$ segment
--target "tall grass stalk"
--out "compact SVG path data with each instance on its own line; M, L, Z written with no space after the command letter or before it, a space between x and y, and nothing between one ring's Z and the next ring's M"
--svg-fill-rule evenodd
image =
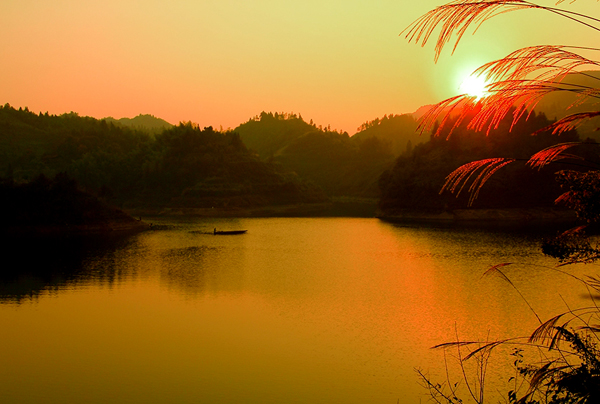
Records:
M458 390L465 391L467 400L480 404L484 403L486 371L492 351L501 346L512 348L514 375L507 375L512 387L505 394L505 402L515 404L600 403L600 278L591 276L580 280L588 295L590 304L586 307L568 308L563 312L543 322L537 314L540 325L527 337L488 342L462 341L456 336L456 342L440 344L435 348L456 350L462 377L463 390L458 382L451 382L446 364L446 382L434 383L422 370L416 370L433 401L440 403L463 403ZM482 66L473 73L485 77L488 83L486 97L478 98L464 94L441 101L428 110L420 122L419 131L440 135L443 129L450 127L450 133L464 123L471 129L488 132L498 128L504 117L511 115L513 127L522 117L529 117L542 98L553 93L567 93L576 96L572 106L590 105L591 110L570 114L545 128L556 135L577 128L585 121L600 116L599 110L584 101L600 99L600 86L597 78L581 71L600 68L600 60L580 54L598 55L599 48L559 44L531 46L516 50L505 57ZM542 243L543 253L557 259L559 266L581 263L593 263L600 259L600 246L592 244L585 232L585 225L600 220L600 170L594 162L575 153L579 148L598 156L597 144L586 142L570 142L553 146L535 153L527 163L533 169L542 169L555 162L570 163L578 169L557 171L557 179L566 191L555 201L574 209L584 224ZM565 28L571 28L573 24L589 29L591 35L600 32L600 19L563 8L574 2L557 1L553 7L522 0L455 0L435 8L419 18L403 31L407 40L425 46L439 29L433 59L437 62L444 48L450 44L453 52L469 28L475 31L489 19L508 12L527 10L550 13L565 18ZM469 205L473 202L488 179L496 172L517 159L493 158L465 164L449 174L442 190L459 194L465 190L471 194ZM564 78L573 73L587 75L589 84L583 85L566 82ZM495 273L515 287L500 269L505 263L491 268L487 273ZM475 378L469 377L465 363L475 361Z

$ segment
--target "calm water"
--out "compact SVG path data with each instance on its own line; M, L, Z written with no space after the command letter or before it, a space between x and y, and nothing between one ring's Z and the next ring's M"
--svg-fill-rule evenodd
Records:
M436 379L445 373L443 353L429 347L459 337L466 339L489 339L528 334L537 321L512 286L497 277L481 277L489 266L505 262L520 263L502 268L543 319L566 308L558 296L575 306L583 302L577 282L548 268L555 262L540 256L537 237L483 232L396 226L373 219L287 219L152 220L159 230L109 242L63 242L6 250L6 256L18 259L10 268L29 275L3 277L0 286L0 403L410 403L427 402L428 394L419 384L414 368L421 368ZM491 394L504 387L500 359L489 368ZM249 229L247 234L239 236L213 236L210 232L214 229ZM572 273L587 273L595 267L573 268Z

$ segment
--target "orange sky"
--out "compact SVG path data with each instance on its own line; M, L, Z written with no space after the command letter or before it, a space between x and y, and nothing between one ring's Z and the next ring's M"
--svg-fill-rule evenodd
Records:
M538 44L563 44L594 45L596 33L539 11L529 10L506 14L488 22L474 36L468 35L452 58L447 51L436 66L433 62L433 42L425 48L407 42L399 33L415 19L444 1L426 0L244 0L76 0L2 0L0 4L0 103L56 114L72 111L95 117L132 117L141 113L155 115L173 123L190 120L203 126L234 127L264 110L299 113L308 121L353 133L361 123L387 114L412 112L420 106L457 94L461 80L481 63L504 56L517 47ZM562 3L563 7L596 14L599 6L596 1L580 0L574 4ZM544 5L554 5L553 1L539 1Z

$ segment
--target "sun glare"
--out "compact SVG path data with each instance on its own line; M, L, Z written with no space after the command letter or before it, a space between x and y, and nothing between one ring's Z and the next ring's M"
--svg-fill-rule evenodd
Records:
M478 99L485 97L487 93L486 89L487 83L484 77L471 75L463 80L459 87L460 92L469 96L475 97Z

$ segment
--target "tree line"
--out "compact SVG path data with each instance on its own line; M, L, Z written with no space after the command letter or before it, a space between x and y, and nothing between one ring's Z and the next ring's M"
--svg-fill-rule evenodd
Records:
M7 104L0 108L0 171L6 179L16 182L30 181L41 174L49 178L64 173L78 182L82 188L116 205L127 208L144 206L203 207L247 207L321 201L327 200L322 191L291 173L283 171L275 165L262 161L244 145L238 134L232 131L218 132L211 127L201 128L191 123L181 123L154 136L142 131L71 113L58 116L32 113L26 109L16 109Z
M440 134L431 137L428 142L418 145L397 159L393 168L383 173L380 178L381 198L380 206L384 214L391 215L402 210L413 209L438 211L469 207L469 185L461 193L441 192L450 173L469 162L494 158L510 158L517 161L490 176L476 199L472 200L472 208L502 208L551 207L562 192L554 177L557 170L577 167L572 161L539 170L535 170L525 165L531 156L538 151L559 143L580 141L576 130L569 130L559 136L553 135L550 130L538 131L553 123L545 115L534 111L528 117L524 117L513 123L511 116L505 117L496 128L487 133L468 128L468 119L455 126L459 117L453 117L440 129L438 124L432 129Z
M378 198L383 215L393 215L398 209L451 209L468 206L467 192L460 195L439 194L447 175L458 167L474 159L509 156L524 160L537 150L558 143L578 140L577 131L569 131L558 137L546 132L530 134L552 123L543 113L532 113L528 120L523 118L512 127L508 118L488 134L468 129L466 123L459 124L450 135L451 122L435 137L416 132L417 122L411 115L389 115L363 123L361 131L354 135L305 122L301 115L263 112L232 130L216 131L212 127L202 128L189 122L170 127L157 134L71 113L60 115L36 114L26 109L16 109L8 105L0 106L0 176L19 182L30 181L40 174L52 178L59 173L66 173L85 189L109 202L125 208L170 206L175 207L229 208L319 202L338 196ZM509 167L493 176L474 203L474 207L507 207L550 206L560 190L549 168L539 172L526 168L524 164Z

